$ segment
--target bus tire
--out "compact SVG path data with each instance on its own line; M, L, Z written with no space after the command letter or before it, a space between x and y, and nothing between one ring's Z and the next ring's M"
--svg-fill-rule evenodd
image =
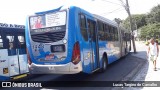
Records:
M103 72L101 73L105 72L106 68L107 70L107 60L105 56L103 56L102 61L102 67L99 71L99 72Z

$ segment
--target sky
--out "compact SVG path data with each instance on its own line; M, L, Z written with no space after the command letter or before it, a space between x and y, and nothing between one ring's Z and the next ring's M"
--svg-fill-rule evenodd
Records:
M0 7L0 12L1 10L0 17L0 23L16 24L25 25L25 23L27 16L32 15L34 15L35 12L50 10L57 8L63 5L65 6L69 6L72 5L77 6L92 13L100 15L111 20L114 20L114 18L118 18L123 19L127 18L128 15L125 10L120 1L120 0L1 0ZM131 14L148 14L151 9L151 8L160 4L160 0L127 0L129 1L130 9ZM124 2L125 4L125 0L122 0Z

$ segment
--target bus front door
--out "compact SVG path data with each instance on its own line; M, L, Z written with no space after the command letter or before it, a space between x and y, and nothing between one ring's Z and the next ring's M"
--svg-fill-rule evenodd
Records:
M91 65L92 71L97 70L95 69L99 68L99 55L97 54L99 54L97 50L98 50L98 47L96 33L96 22L92 20L88 19L87 21L88 25L89 39L91 54Z
M18 36L18 43L19 41L17 50L18 52L19 66L20 70L20 74L28 73L29 71L28 67L28 63L26 51L26 46L24 33L18 33L17 38Z
M11 77L14 76L22 74L27 73L29 72L27 64L27 61L26 48L24 36L23 34L15 33L10 33L6 35L6 39L7 38L9 42L8 53L9 68L9 72Z
M18 55L17 57L18 54L16 49L17 47L16 46L17 44L16 37L15 33L6 33L6 37L9 44L8 50L8 54L9 68L9 72L10 76L20 75L18 74L20 74L19 70L19 66Z

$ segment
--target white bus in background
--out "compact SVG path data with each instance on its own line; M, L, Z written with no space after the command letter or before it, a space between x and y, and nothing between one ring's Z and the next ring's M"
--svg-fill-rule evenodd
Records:
M25 26L23 25L10 24L0 23L0 81L5 80L16 79L21 78L27 76L28 71L29 73L27 62L28 64L26 51L25 34Z

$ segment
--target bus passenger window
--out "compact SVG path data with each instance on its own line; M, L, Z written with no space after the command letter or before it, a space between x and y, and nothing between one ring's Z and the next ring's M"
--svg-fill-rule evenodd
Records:
M87 22L88 22L88 26L89 34L90 38L94 41L96 40L95 31L95 25L94 21L88 19Z
M116 41L116 31L114 27L113 28L113 41Z
M105 31L105 24L103 23L102 36L102 41L105 41L106 40Z
M111 41L115 41L115 30L113 26L111 29L111 36L112 34L111 38L112 36Z
M26 46L24 36L18 36L18 44L19 54L21 55L22 54L26 54Z
M106 26L105 29L106 27L106 32L109 33L109 26L107 24Z
M79 16L80 26L80 30L83 37L85 41L88 41L88 37L86 25L86 19L84 15L80 14Z
M19 43L21 44L21 45L25 43L24 40L24 36L18 36Z
M108 26L108 41L111 41L112 39L111 26Z
M14 36L7 36L7 39L9 39L9 49L11 49L15 48L13 41L14 41Z
M113 33L110 33L110 41L113 41Z
M101 21L98 21L98 32L99 38L102 42L104 38L103 39L104 35L104 31L103 24Z
M115 30L115 40L118 41L118 31L116 27Z
M14 39L15 39L15 37L10 35L7 35L7 39L9 40L9 43L8 54L10 56L18 54L16 52L16 43Z
M0 34L0 48L3 48L3 40Z
M108 25L106 23L104 28L105 34L105 40L108 40L109 36L108 34L109 30L108 29Z

